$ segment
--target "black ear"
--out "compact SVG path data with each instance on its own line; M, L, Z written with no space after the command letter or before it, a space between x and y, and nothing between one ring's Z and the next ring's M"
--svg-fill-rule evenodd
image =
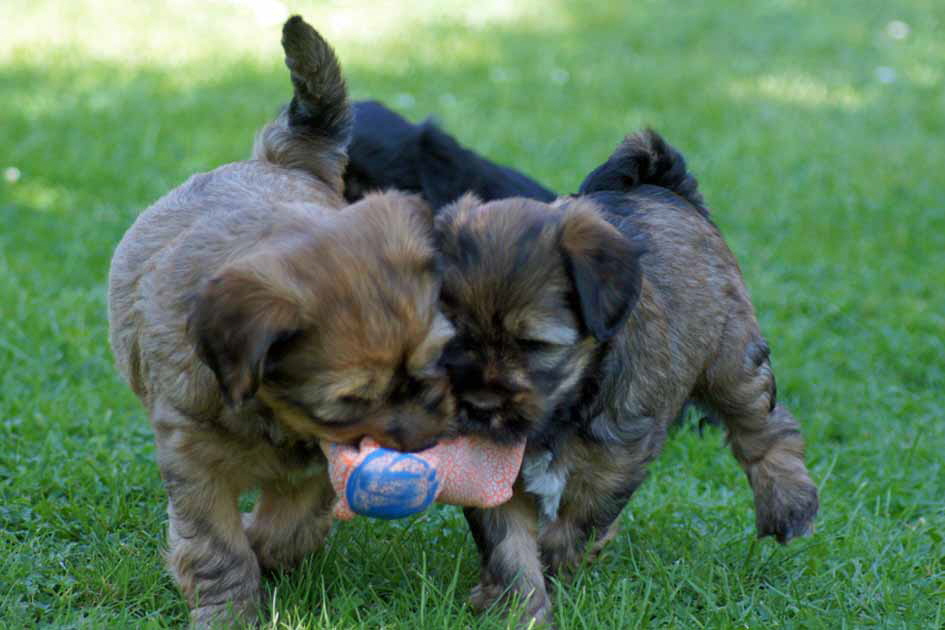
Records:
M421 131L418 137L417 170L422 194L434 209L438 209L458 199L466 192L478 192L484 185L480 158L474 153L462 147L453 137L441 130L431 122L426 122L421 127Z
M644 250L641 245L627 238L607 222L590 205L578 204L567 210L562 225L560 245L573 284L584 325L597 340L604 341L619 332L639 298L642 276L639 259Z
M258 389L262 377L266 356L273 344L287 339L298 332L299 321L298 310L294 304L280 295L273 285L252 271L228 270L214 277L195 301L188 323L188 332L195 346L197 355L215 374L227 404L238 405L253 397Z

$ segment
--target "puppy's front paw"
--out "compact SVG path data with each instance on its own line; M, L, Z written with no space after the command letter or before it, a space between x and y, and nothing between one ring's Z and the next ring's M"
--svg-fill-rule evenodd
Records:
M517 628L525 629L542 628L548 630L554 630L554 620L552 610L551 602L548 596L543 594L539 598L536 594L529 598L528 603L524 612L516 623Z
M543 589L542 592L531 591L527 594L523 594L523 599L526 603L525 609L516 622L516 628L554 628L551 601ZM480 614L494 605L499 605L508 599L516 589L485 581L475 585L470 594L470 606L476 614Z
M192 609L190 615L191 627L197 630L212 630L243 627L248 628L258 626L256 601L244 601L242 602L228 602L221 604L202 606Z
M497 602L505 592L506 588L494 583L482 581L472 588L469 598L469 605L476 614L480 614Z
M583 559L582 550L572 544L567 545L543 546L541 552L542 561L546 568L549 575L565 580L570 579L581 564Z

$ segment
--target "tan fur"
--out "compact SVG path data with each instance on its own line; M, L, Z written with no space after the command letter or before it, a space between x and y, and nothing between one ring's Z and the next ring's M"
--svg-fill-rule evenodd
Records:
M418 198L395 193L374 195L348 207L340 193L345 147L307 128L290 125L290 109L259 134L253 160L229 164L190 179L143 212L116 248L109 276L110 338L118 369L147 409L155 434L158 464L168 495L168 566L193 610L192 619L199 625L254 618L258 600L260 570L290 566L321 544L330 527L331 490L318 440L350 442L369 434L384 445L408 451L423 448L451 430L454 410L447 377L436 367L440 352L454 332L437 308L439 286L431 238L431 210ZM310 56L338 71L329 48L311 28L295 17L286 24L284 44L305 41L318 49ZM261 496L252 515L241 515L236 505L241 492L260 487ZM311 71L321 77L344 99L341 78ZM343 123L345 101L332 110ZM290 58L290 69L304 71Z
M191 604L213 612L228 601L250 616L259 573L252 547L265 568L290 565L319 544L327 530L328 490L323 467L311 480L288 481L322 459L312 440L352 441L366 433L391 446L410 449L425 445L447 430L452 408L448 399L434 411L416 408L447 391L446 379L430 379L419 399L389 404L396 372L410 362L418 373L434 364L445 338L429 339L436 320L436 281L429 268L432 251L423 234L423 217L416 218L417 200L394 194L372 197L348 209L336 193L305 172L283 170L260 161L230 165L193 179L145 212L116 249L110 279L111 338L119 369L148 408L156 432L159 464L170 494L170 566ZM251 326L283 326L306 331L281 360L284 372L300 381L290 386L262 379L257 396L240 405L227 406L211 369L198 359L188 324L194 303L215 276L229 278L222 299L252 301ZM235 509L239 493L260 485L264 490L247 538ZM355 409L338 402L340 397L358 395ZM241 295L241 288L258 285L259 296ZM243 374L234 387L245 388L250 377ZM354 415L359 421L336 425Z

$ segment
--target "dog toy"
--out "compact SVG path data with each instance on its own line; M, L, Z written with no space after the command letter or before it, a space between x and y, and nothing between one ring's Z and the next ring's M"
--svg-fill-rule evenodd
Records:
M322 442L321 446L328 460L329 476L338 498L333 510L334 516L341 520L351 520L356 514L383 519L398 519L424 510L434 501L461 506L486 508L498 506L511 498L513 485L521 466L525 442L512 446L497 445L477 437L468 436L443 441L424 451L408 453L383 448L371 438L363 438L358 447Z

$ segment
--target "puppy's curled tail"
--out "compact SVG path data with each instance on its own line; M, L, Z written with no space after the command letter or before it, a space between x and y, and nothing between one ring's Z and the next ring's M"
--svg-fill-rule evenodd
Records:
M353 118L340 65L331 47L316 30L296 14L283 25L282 44L294 91L293 99L276 120L261 131L256 140L253 158L292 168L300 168L313 173L333 185L339 185L347 160L347 147L351 137Z
M695 177L688 171L684 157L651 128L626 137L606 162L595 169L586 177L580 188L580 195L598 192L627 192L636 187L649 184L667 189L681 196L703 215L708 217L708 211Z

